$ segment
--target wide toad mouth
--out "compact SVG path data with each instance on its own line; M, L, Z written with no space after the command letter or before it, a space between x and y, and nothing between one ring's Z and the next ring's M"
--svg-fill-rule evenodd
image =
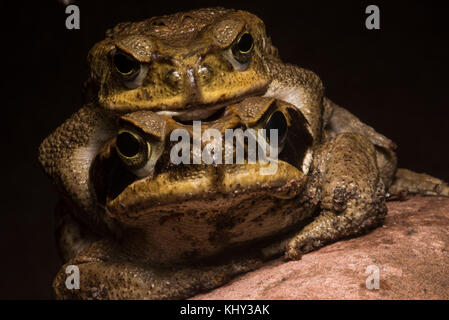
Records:
M177 110L169 111L168 110L158 111L157 113L161 115L165 115L170 117L176 121L183 124L190 124L194 121L201 121L208 122L212 121L217 120L222 116L227 106L239 103L244 100L251 97L256 97L255 95L249 94L244 96L229 100L224 102L207 105L200 105L194 106L188 105L181 111Z
M168 172L160 174L153 178L145 178L133 182L115 197L106 197L106 207L109 213L115 216L124 214L128 217L137 216L145 212L164 211L156 208L162 208L176 204L178 208L187 208L191 211L194 207L203 206L216 199L229 199L222 203L220 210L225 211L229 207L235 207L236 201L245 200L253 194L261 194L274 199L292 199L298 195L306 181L306 177L301 171L286 163L279 161L279 171L276 177L270 176L261 176L256 173L260 170L259 165L226 165L218 167L210 166L203 166L196 168L187 168L182 177L178 173Z
M205 201L219 197L225 198L230 196L234 198L244 194L265 190L266 196L281 199L288 199L296 196L298 189L294 190L285 189L285 186L292 184L301 185L307 177L301 169L300 157L294 165L279 159L276 165L276 174L261 175L261 170L269 168L270 164L248 164L194 165L176 165L170 164L157 166L153 175L142 178L138 178L126 169L115 154L115 150L108 148L112 155L108 156L101 155L96 158L91 169L92 182L97 201L103 206L108 207L110 211L133 210L138 211L150 207L173 203L180 203L194 201Z
M221 114L223 114L227 104L216 104L214 105L208 106L205 108L196 108L190 109L183 111L164 111L158 112L158 114L165 115L169 115L173 119L178 122L184 124L190 124L194 121L211 121L219 119Z

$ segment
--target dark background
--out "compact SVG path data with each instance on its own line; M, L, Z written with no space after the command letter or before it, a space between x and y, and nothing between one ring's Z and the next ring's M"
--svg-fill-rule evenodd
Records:
M264 20L274 43L279 49L283 60L315 71L325 83L328 97L348 109L397 143L400 166L449 180L448 162L449 108L447 101L449 56L448 26L442 4L429 2L394 1L394 3L354 1L325 2L297 1L244 2L239 1L79 1L81 13L81 30L65 30L65 6L56 1L35 1L31 2L1 1L2 19L1 97L2 121L2 204L0 228L0 299L25 298L52 298L51 282L60 265L54 244L53 227L53 209L57 196L37 163L37 149L40 142L82 104L82 84L87 75L86 56L90 46L103 38L105 30L122 21L140 20L153 16L202 7L221 6L245 9L256 14ZM377 4L381 11L381 30L368 31L365 27L365 7L370 4Z

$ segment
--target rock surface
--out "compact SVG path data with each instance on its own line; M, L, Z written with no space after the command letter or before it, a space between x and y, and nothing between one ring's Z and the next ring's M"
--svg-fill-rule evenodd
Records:
M304 255L300 261L285 261L278 259L270 262L258 270L239 276L228 284L207 293L197 295L192 299L449 299L449 199L436 197L415 197L403 202L388 202L389 211L384 226L374 230L367 235L331 244L317 251ZM379 290L366 288L367 279L374 271L366 272L367 266L377 266L380 274Z

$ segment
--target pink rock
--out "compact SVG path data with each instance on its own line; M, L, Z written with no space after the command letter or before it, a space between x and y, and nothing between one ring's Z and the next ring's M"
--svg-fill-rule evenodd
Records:
M278 259L268 263L260 269L241 275L228 284L204 294L197 295L192 299L449 299L449 199L437 197L415 197L403 202L388 202L388 214L384 226L376 229L367 235L334 243L314 252L304 255L300 261L285 261ZM372 272L366 273L367 266L377 266L380 274L379 289L368 289L366 283Z

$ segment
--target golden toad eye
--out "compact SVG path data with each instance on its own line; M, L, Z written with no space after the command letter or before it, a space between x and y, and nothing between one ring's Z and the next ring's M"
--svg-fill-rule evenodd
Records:
M281 145L284 141L287 135L288 127L287 119L286 118L283 112L279 111L275 111L270 117L266 123L265 128L267 131L267 138L270 137L270 130L272 129L277 130L279 145Z
M250 52L253 47L253 40L252 36L248 33L244 33L240 38L237 43L237 47L240 52L244 54Z
M118 134L116 140L116 149L119 156L122 161L126 166L136 168L142 167L148 160L151 152L151 148L149 144L141 137L137 134L131 131L125 129L121 129Z
M245 63L249 61L251 52L254 46L254 41L252 36L248 33L244 33L238 38L237 42L233 45L232 50L233 55L235 59L241 63Z
M140 70L140 63L130 56L120 52L116 52L113 56L113 63L114 65L116 70L123 76L127 77L128 79L132 77L137 75L139 70Z

